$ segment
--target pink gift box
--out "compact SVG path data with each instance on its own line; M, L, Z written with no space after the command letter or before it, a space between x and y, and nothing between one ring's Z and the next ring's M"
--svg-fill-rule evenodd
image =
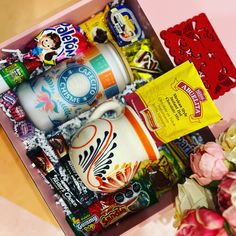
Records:
M197 8L194 5L194 1L184 1L185 3L181 3L184 7L176 6L175 11L171 15L166 13L165 9L173 8L170 4L177 4L169 0L162 3L155 1L133 0L127 0L128 4L134 12L142 26L147 37L151 39L163 69L167 71L173 67L173 63L159 36L160 31L167 28L203 11L207 14L209 9L210 15L210 20L212 20L214 15L210 6L206 6L205 0L197 5L203 4L203 7ZM121 220L118 227L114 225L109 228L101 235L120 235L125 232L130 235L138 235L138 231L146 224L151 226L156 224L160 234L165 231L165 235L173 235L174 231L170 222L170 212L173 212L174 193L169 192L161 198L160 202L136 214L129 216L128 220ZM5 48L20 49L44 28L63 22L69 22L75 24L81 23L94 14L102 10L108 1L88 0L82 0L76 4L40 23L20 34L0 44L0 49ZM38 173L36 169L32 167L31 162L26 155L24 146L20 139L15 134L11 123L4 113L0 109L0 123L11 141L18 154L45 200L61 227L67 236L74 235L73 231L67 223L61 206L55 204L55 200L54 193ZM215 101L218 108L223 116L223 120L217 124L210 127L215 136L216 136L232 123L236 117L236 110L231 102L236 101L236 90L234 89L229 92ZM216 32L221 29L217 24ZM220 38L224 31L220 30ZM230 44L230 42L224 39L223 43L225 42ZM155 224L150 224L150 222L155 222ZM3 55L0 51L0 57ZM212 25L215 26L213 20ZM234 57L232 61L236 61ZM130 229L135 226L137 228ZM231 47L230 50L235 49ZM168 221L163 220L164 218Z

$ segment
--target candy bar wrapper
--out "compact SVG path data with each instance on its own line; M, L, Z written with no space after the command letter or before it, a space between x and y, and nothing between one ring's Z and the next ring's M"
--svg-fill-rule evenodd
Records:
M185 165L181 162L181 160L168 149L166 145L162 145L160 149L160 159L156 161L155 161L147 168L147 172L150 179L153 187L156 193L157 197L161 197L162 194L172 189L174 185L178 183L183 182L185 174L185 169L186 169Z
M161 145L163 146L159 147L160 157L158 160L154 161L147 160L142 162L133 180L136 180L143 179L142 175L146 177L144 178L149 180L150 188L151 186L154 190L157 198L159 198L164 193L172 189L175 184L183 181L185 174L185 166L182 162L178 157L178 156L171 152L171 150L165 145Z
M67 184L56 171L54 168L53 164L51 162L48 157L40 147L36 147L36 148L29 151L27 151L27 155L30 159L42 173L52 186L54 188L55 192L59 194L59 196L63 199L67 206L70 210L75 216L79 216L83 213L85 209L70 189L70 188Z
M22 121L26 119L26 115L24 110L23 109L20 105L16 106L15 106L10 109L10 112L13 118L16 122L18 122Z
M99 221L99 218L96 213L95 206L94 208L94 214L92 211L85 214L81 217L79 218L72 215L74 214L68 215L67 214L66 219L71 228L74 232L76 236L92 236L97 235L104 229ZM99 204L97 211L98 213L99 211L101 206Z
M10 90L8 90L8 91L0 95L1 100L1 104L6 108L4 109L11 109L15 106L17 105L18 101L18 97Z
M25 59L38 60L42 62L46 65L54 65L67 58L70 58L87 49L89 45L86 38L79 27L69 23L62 23L57 25L47 28L42 31L26 46L26 53L24 53L23 58Z
M112 41L113 39L109 28L107 24L106 17L107 12L109 9L108 5L107 5L104 10L103 12L100 12L78 26L83 30L83 31L88 39L88 41L92 44L102 43L106 43L108 41Z
M35 128L31 122L27 120L23 120L14 124L14 131L15 133L22 141L33 138L36 132Z
M155 78L162 73L159 63L153 50L151 45L151 41L148 39L144 39L140 41L138 41L129 46L121 48L123 53L127 59L134 75L135 80L139 80L143 79L147 81L149 81Z
M158 146L169 142L207 126L217 122L222 118L206 89L203 84L201 79L194 65L188 61L178 66L138 89L136 91L125 96L125 102L134 109L143 121Z
M156 197L149 180L144 177L142 178L132 180L130 184L124 188L112 194L109 194L100 200L100 204L102 205L102 209L100 219L100 221L104 228L105 228L122 218L130 213L134 213L151 205L157 201Z
M116 6L110 9L107 14L107 19L108 25L115 39L119 46L123 47L131 44L139 40L141 40L145 38L144 33L138 21L133 13L129 8L127 5L116 5Z
M85 187L78 175L70 159L68 152L69 147L68 146L62 134L58 134L48 139L49 144L50 144L57 156L59 160L59 162L64 168L66 172L67 176L67 180L68 184L72 191L84 206L87 206L91 204L95 201L97 200L97 198L96 194Z
M79 219L74 217L71 215L67 217L67 220L77 234L78 235L94 235L100 232L105 228L116 222L129 214L136 212L149 206L152 204L158 202L154 191L152 188L149 180L143 177L137 177L137 180L133 180L129 185L122 189L114 193L108 194L103 197L98 201L94 203L88 207L88 213Z

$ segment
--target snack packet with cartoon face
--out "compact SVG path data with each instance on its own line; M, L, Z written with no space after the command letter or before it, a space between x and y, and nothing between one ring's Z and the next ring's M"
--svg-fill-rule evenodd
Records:
M67 58L70 58L83 51L87 49L89 45L86 38L79 27L69 23L62 23L45 29L38 34L26 47L27 52L23 56L24 59L38 60L42 62L46 65L54 65Z

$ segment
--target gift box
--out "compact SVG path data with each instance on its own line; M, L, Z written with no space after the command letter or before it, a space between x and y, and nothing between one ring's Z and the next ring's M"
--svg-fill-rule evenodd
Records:
M74 5L51 17L45 21L10 39L0 45L0 49L4 48L21 49L25 46L25 42L29 42L38 32L47 27L63 22L69 22L75 24L77 24L84 21L96 13L102 10L108 1L84 0ZM21 140L17 138L13 130L12 124L2 110L0 110L0 123L8 136L18 154L50 209L66 235L70 236L74 235L74 233L67 222L62 207L56 204L53 190L42 179L35 168L32 167L32 163L26 155L24 146ZM164 72L172 69L174 64L162 40L158 34L161 30L154 20L154 13L147 7L145 1L127 0L127 2L135 14L143 28L147 37L151 39L152 43ZM160 225L166 225L160 219L165 216L170 219L170 211L172 214L173 202L175 194L174 191L168 193L162 197L160 202L150 207L143 210L137 214L129 216L128 220L121 220L118 227L113 225L105 231L102 235L120 235L136 225L148 219L151 219L158 214ZM229 92L215 101L224 118L224 121L210 128L216 136L227 126L232 117L236 117L236 112L232 113L231 107L225 105L230 101L235 100L236 92ZM169 235L174 232L170 223L168 225L170 228ZM0 57L2 57L3 53L0 53Z

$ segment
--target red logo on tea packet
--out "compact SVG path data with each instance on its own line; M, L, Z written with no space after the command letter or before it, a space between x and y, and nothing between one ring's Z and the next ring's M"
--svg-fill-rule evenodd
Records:
M202 117L202 109L201 102L205 101L206 99L206 98L202 89L201 88L193 89L187 84L182 81L178 83L176 88L181 90L182 91L188 96L191 101L193 105L193 109L194 111L193 115L190 116L190 119L193 121L197 119L197 120Z
M157 120L150 107L140 111L140 115L141 113L145 121L145 123L148 129L153 132L157 130L159 128L160 128L158 124Z

